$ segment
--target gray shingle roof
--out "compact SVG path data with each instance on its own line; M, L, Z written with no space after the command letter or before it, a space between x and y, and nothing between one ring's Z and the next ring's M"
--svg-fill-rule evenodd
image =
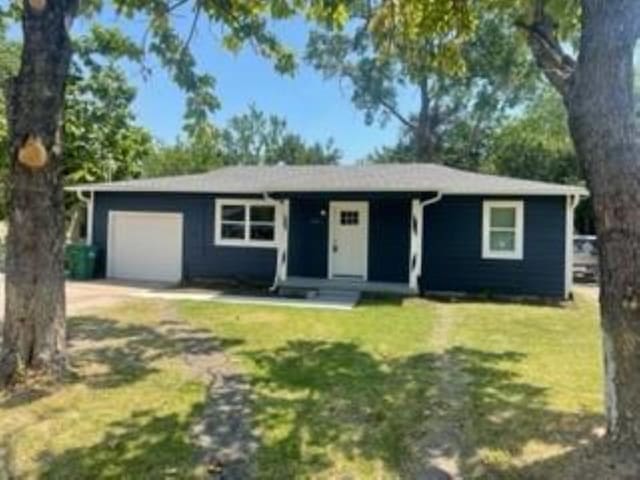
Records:
M67 190L94 191L219 193L254 194L296 192L419 192L436 191L446 194L546 195L587 194L586 190L581 187L518 179L477 173L434 164L379 164L360 166L250 166L227 167L200 174L123 181L72 186Z

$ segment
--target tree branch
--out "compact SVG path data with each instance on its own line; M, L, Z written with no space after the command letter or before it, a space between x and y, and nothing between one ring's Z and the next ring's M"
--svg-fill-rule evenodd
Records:
M528 36L528 43L537 64L553 87L564 97L567 93L570 79L575 70L576 62L572 57L565 53L555 34L555 25L553 19L544 12L543 0L537 0L533 22L529 24L522 21L516 22L516 26L526 31Z
M191 0L179 0L174 3L166 7L166 13L170 13L179 8L183 5L189 2Z
M401 114L393 104L383 99L379 99L380 104L390 113L395 117L402 123L407 127L411 129L416 129L417 125L402 114Z
M195 33L202 8L202 5L200 1L198 1L195 8L195 11L190 30L188 35L182 47L180 57L188 50Z

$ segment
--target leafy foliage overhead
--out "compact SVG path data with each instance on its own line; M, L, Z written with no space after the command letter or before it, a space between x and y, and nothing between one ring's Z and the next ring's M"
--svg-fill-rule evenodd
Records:
M578 183L583 179L570 137L566 120L566 114L560 98L552 91L546 89L535 102L520 115L512 119L493 135L489 141L485 169L505 175L561 183Z
M68 79L65 106L64 144L65 148L63 171L67 183L83 183L130 178L140 175L142 162L153 150L153 142L150 133L136 124L132 109L132 103L135 97L135 89L129 84L125 72L116 64L121 58L136 59L141 55L140 49L117 30L96 26L85 34L74 39L76 51ZM2 35L0 39L0 75L7 76L17 71L20 56L19 51L20 45ZM3 176L8 168L6 118L4 114L0 118L0 139ZM0 95L0 105L4 113L4 95ZM4 205L0 213L4 216Z
M220 103L214 92L215 81L212 75L198 72L197 62L190 50L191 41L203 25L217 25L221 32L220 43L230 51L237 51L249 44L259 54L272 61L277 71L281 73L293 73L296 64L293 52L281 43L276 34L278 21L291 18L299 14L330 28L343 24L346 19L346 7L343 1L309 0L256 0L249 2L242 0L175 0L171 1L157 0L112 0L109 5L126 18L143 17L148 19L147 31L139 55L151 54L158 58L176 85L187 93L184 128L188 134L195 135L197 130L207 123L210 114L219 108ZM102 0L89 0L81 3L81 13L91 17L106 6ZM180 20L189 19L190 25L186 32L180 28Z
M5 27L0 22L0 85L5 85L9 77L17 72L19 65L19 45L14 42L10 42L5 39ZM8 150L7 137L8 133L7 128L7 119L5 114L6 104L4 93L0 91L0 167L3 171L8 164L6 156Z
M461 129L469 131L469 135L462 150L452 153L463 154L474 147L483 132L535 91L537 72L528 55L527 45L522 36L516 35L511 11L498 15L494 2L478 2L467 5L463 2L408 2L402 2L394 18L387 3L356 2L351 11L350 28L344 31L316 30L310 36L305 59L327 77L347 80L352 88L352 100L355 106L364 112L367 124L377 120L384 124L392 117L403 126L408 154L413 147L413 161L429 161L446 162L453 142L446 136ZM399 98L410 90L416 91L417 106L405 112ZM430 24L438 17L442 22L437 26ZM421 15L429 15L429 19L420 20Z

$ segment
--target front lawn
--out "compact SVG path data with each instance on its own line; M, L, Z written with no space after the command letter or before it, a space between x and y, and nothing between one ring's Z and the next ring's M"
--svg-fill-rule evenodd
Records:
M204 384L190 372L182 359L183 345L173 340L170 332L161 326L169 307L162 304L147 302L109 308L98 315L69 319L71 362L72 371L63 385L57 387L38 384L10 396L0 393L0 479L23 478L85 479L106 478L165 478L170 474L182 479L194 471L194 450L189 435L189 428L199 414L204 396Z
M579 297L575 305L564 307L468 302L445 303L411 299L400 305L393 301L371 301L351 312L329 312L231 307L199 303L183 304L182 312L192 323L236 342L230 353L241 360L253 383L255 423L262 433L258 462L263 478L416 478L428 471L429 451L440 449L456 463L460 476L485 478L535 476L550 478L561 465L541 461L591 441L602 422L600 351L596 304L588 298Z
M462 477L558 478L566 452L591 442L602 423L600 352L595 303L580 296L574 306L562 307L466 302L446 303L424 300L371 300L352 311L326 311L230 305L201 302L168 303L147 301L102 310L99 315L70 320L73 375L60 387L35 386L26 392L0 395L0 476L65 478L186 478L203 474L197 467L198 452L189 432L205 411L206 383L191 366L194 355L206 354L213 344L223 349L237 364L252 386L250 419L260 438L255 464L260 478L415 478L428 472L430 461L454 468Z

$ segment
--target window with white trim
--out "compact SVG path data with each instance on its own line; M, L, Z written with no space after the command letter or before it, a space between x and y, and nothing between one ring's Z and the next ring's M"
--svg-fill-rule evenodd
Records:
M496 201L483 201L483 224L482 257L489 259L508 259L519 260L523 258L523 249L524 217L523 213L524 207L522 201Z
M259 200L225 200L217 199L216 203L215 222L215 244L225 246L272 247L276 247L276 208L273 204Z

